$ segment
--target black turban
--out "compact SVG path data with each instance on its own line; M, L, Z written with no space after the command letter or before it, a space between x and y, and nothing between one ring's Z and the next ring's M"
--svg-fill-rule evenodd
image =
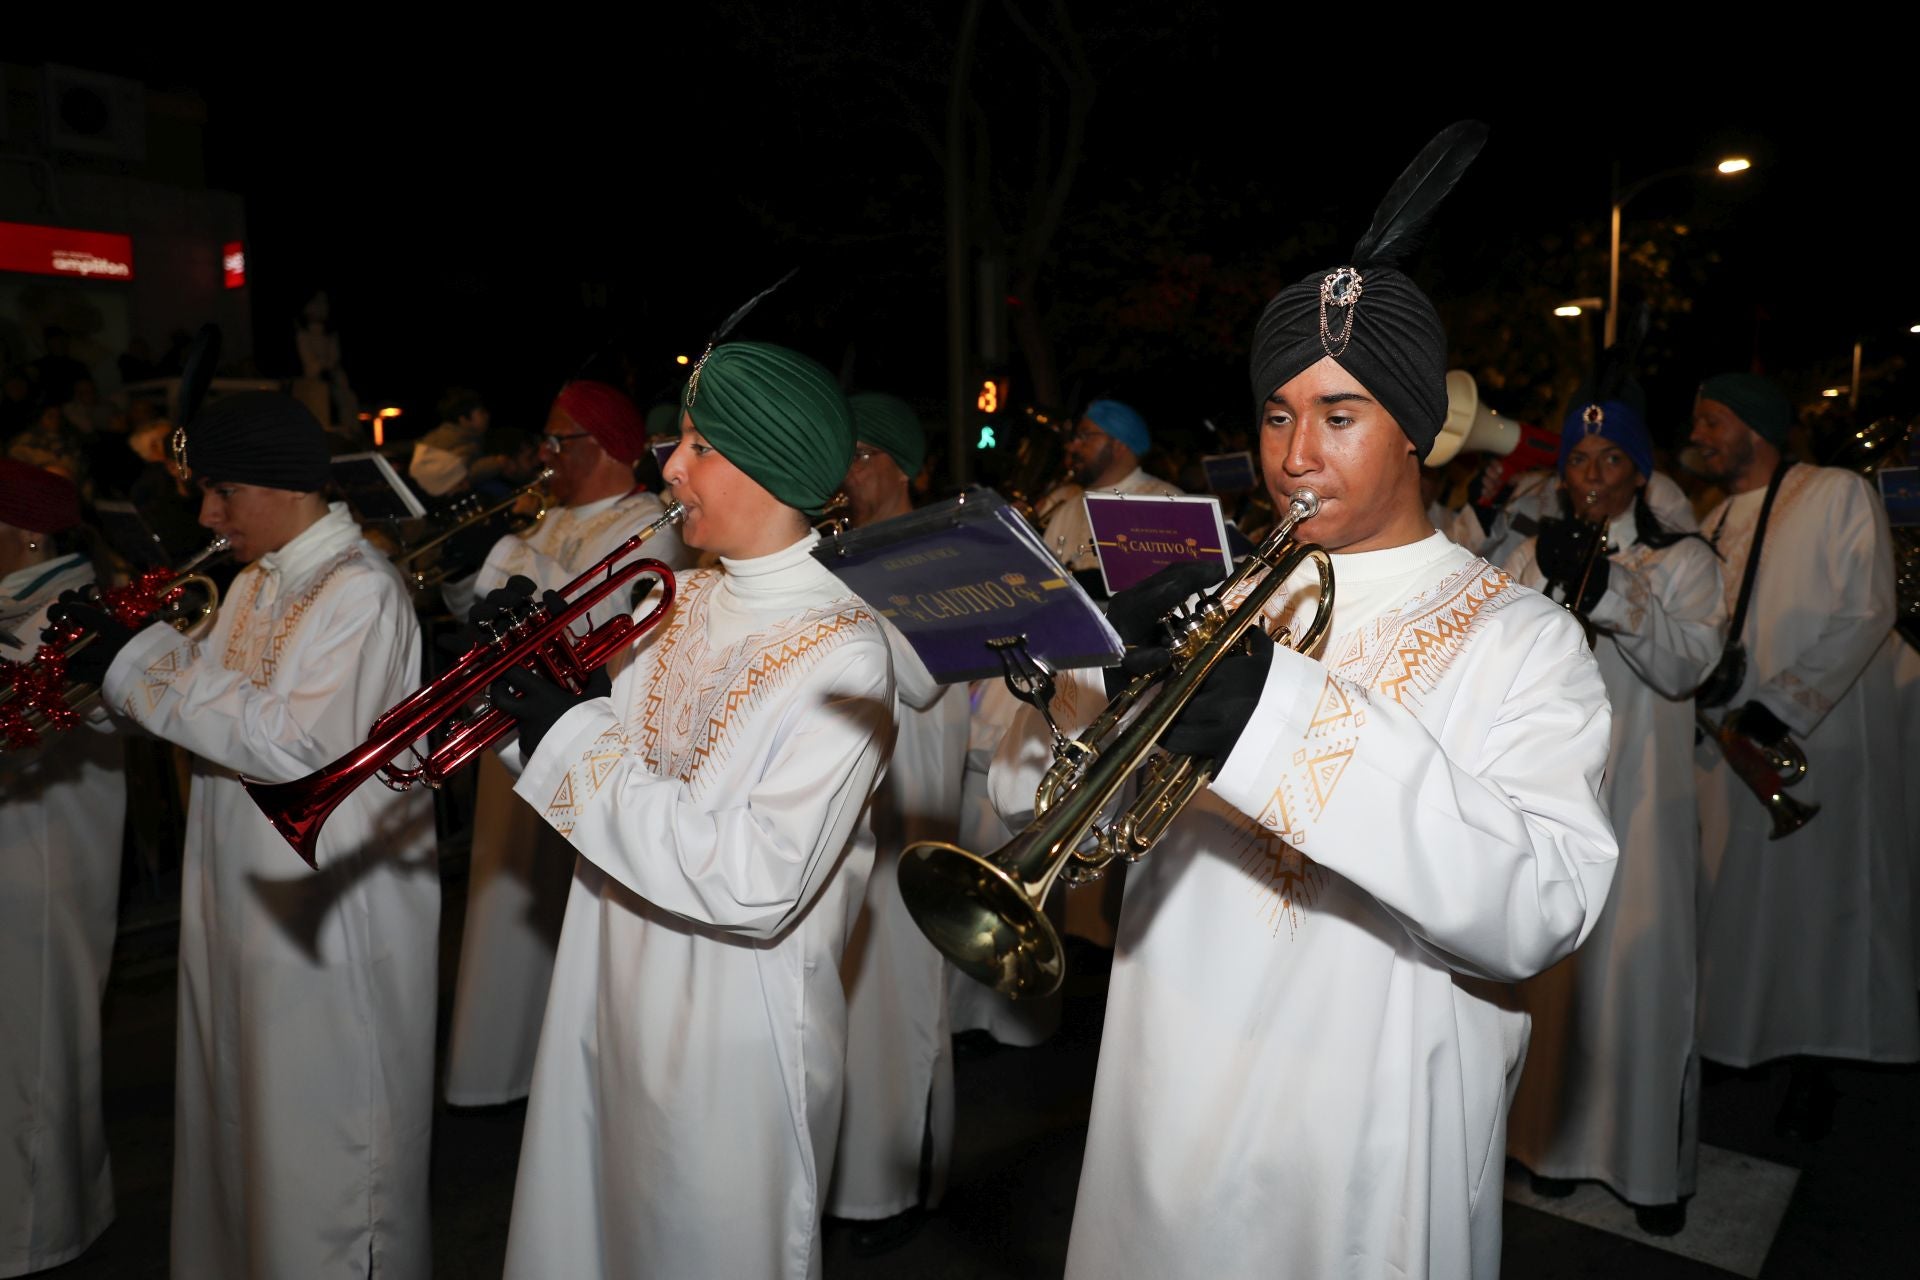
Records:
M301 492L316 492L328 484L330 453L323 427L306 406L284 393L246 390L210 401L183 429L186 465L192 478L205 481L238 483Z
M1446 338L1434 305L1404 273L1389 266L1358 271L1360 295L1350 307L1327 306L1327 342L1321 339L1321 286L1336 272L1317 272L1284 289L1270 301L1258 321L1251 354L1252 388L1257 403L1328 354L1362 383L1392 415L1424 459L1446 415ZM1349 316L1353 325L1344 343L1340 340Z
M1250 373L1256 405L1323 357L1330 357L1359 380L1392 415L1424 459L1435 439L1447 412L1445 332L1432 302L1396 265L1412 248L1438 205L1485 143L1486 127L1477 121L1455 123L1433 139L1389 190L1347 264L1315 272L1275 295L1261 315L1251 348Z

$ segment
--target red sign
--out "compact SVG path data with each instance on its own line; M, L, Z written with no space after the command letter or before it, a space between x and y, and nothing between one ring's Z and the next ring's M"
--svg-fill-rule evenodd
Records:
M128 281L133 277L132 241L128 235L0 222L0 270L36 274Z
M225 288L230 290L244 287L246 280L246 261L243 242L235 241L226 243L223 247L222 256Z

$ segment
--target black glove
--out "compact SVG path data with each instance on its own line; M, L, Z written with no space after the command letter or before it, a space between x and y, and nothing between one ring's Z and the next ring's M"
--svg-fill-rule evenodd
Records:
M1170 753L1206 757L1218 762L1226 760L1257 706L1265 686L1275 646L1264 630L1256 625L1247 632L1250 651L1223 659L1161 738L1161 745Z
M490 592L471 607L464 625L438 638L435 643L442 650L456 656L463 655L479 641L490 638L485 628L514 607L522 605L534 595L536 584L524 575L513 575L505 585Z
M122 625L112 613L78 591L68 590L60 595L48 614L50 625L42 634L43 644L64 641L76 628L93 637L68 650L67 671L70 682L100 686L114 658L135 634L134 630Z
M1757 701L1749 700L1736 715L1733 727L1740 733L1765 746L1777 746L1790 736L1790 728L1765 706Z
M1110 696L1133 675L1146 673L1166 666L1169 656L1165 646L1165 634L1159 625L1162 618L1190 596L1224 579L1222 567L1213 561L1190 561L1169 565L1139 583L1115 594L1108 603L1106 617L1128 649L1121 666L1107 668L1104 674Z
M1595 540L1607 537L1605 527L1569 519L1543 521L1536 542L1536 561L1549 583L1559 583L1566 598L1564 602L1577 613L1587 614L1596 606L1607 588L1611 565L1602 547L1595 551ZM1586 588L1581 592L1583 574ZM1589 555L1594 557L1589 571Z
M519 742L523 762L531 758L545 734L567 712L584 701L610 696L611 680L604 667L596 669L588 676L582 693L574 694L527 668L519 667L510 670L488 688L488 696L492 705L519 721Z

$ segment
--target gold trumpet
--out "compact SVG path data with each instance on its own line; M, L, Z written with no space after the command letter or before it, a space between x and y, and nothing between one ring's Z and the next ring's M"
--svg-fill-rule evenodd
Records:
M76 627L67 627L24 662L0 664L0 751L32 748L44 734L70 729L101 692L95 685L68 681L67 661L97 638L95 633ZM143 571L126 584L103 592L91 584L82 592L88 601L111 613L124 626L136 629L162 619L184 634L197 637L211 625L221 599L217 583L198 570L229 550L229 540L221 535L177 568L160 568ZM192 599L195 591L203 594L197 603Z
M478 499L470 496L462 502L454 504L443 518L452 520L435 535L415 546L404 548L389 558L415 591L424 591L455 577L461 577L479 566L449 564L443 559L421 569L417 564L428 554L468 530L492 521L520 503L523 498L532 495L539 497L539 508L528 518L517 518L502 531L502 536L525 533L539 523L549 509L544 486L554 476L551 468L545 468L529 483L491 503L476 506Z
M1773 823L1768 839L1781 839L1807 825L1819 812L1821 805L1804 803L1786 794L1784 789L1801 781L1809 770L1804 750L1790 737L1770 747L1744 735L1733 727L1731 714L1717 721L1696 705L1696 725L1700 732L1717 744L1732 771L1766 807Z
M822 510L820 516L812 522L812 527L824 537L832 537L844 533L850 521L851 501L845 490L841 489L835 493Z
M1294 527L1318 513L1319 496L1304 487L1291 496L1288 513L1227 580L1164 618L1173 660L1163 671L1133 677L1079 737L1069 740L1053 726L1055 759L1037 789L1034 819L1004 847L985 858L946 842L917 842L904 852L897 876L908 911L931 942L963 972L1009 996L1046 995L1057 989L1065 973L1061 941L1040 908L1056 878L1079 884L1097 878L1117 856L1135 862L1146 854L1178 815L1210 782L1218 761L1154 752L1162 736L1221 661L1242 648L1249 629L1261 624L1266 604L1303 562L1315 563L1322 595L1313 621L1295 644L1284 630L1274 641L1309 653L1318 646L1330 621L1335 591L1331 560L1324 548L1292 541ZM1099 816L1143 764L1147 766L1134 802L1115 821L1101 826ZM1161 692L1123 731L1121 721L1155 685ZM1045 715L1045 690L1033 699ZM1228 602L1245 588L1236 606Z
M528 599L480 628L486 633L446 672L376 719L365 744L304 778L275 783L242 776L242 785L267 819L309 866L316 866L320 831L328 816L353 792L376 776L390 789L404 791L421 784L434 789L484 750L518 728L516 719L485 701L488 688L512 668L525 667L580 694L588 677L663 619L674 602L676 582L672 569L654 558L626 558L662 528L680 522L685 510L675 501L661 515L558 591L564 602L552 610L541 599ZM650 610L642 619L621 613L580 636L573 629L598 603L649 574L661 583ZM444 734L425 757L414 744L436 732ZM479 710L466 710L478 698Z

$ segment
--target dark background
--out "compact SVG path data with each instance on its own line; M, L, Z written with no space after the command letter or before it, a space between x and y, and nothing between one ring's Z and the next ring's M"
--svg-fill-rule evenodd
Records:
M1553 421L1592 358L1601 321L1551 317L1554 302L1605 294L1609 182L1744 153L1755 166L1739 178L1672 177L1633 199L1623 237L1622 312L1647 297L1656 319L1641 365L1656 433L1672 441L1702 375L1747 366L1777 374L1803 404L1848 381L1853 341L1865 340L1862 416L1912 411L1920 293L1906 188L1912 112L1896 82L1812 57L1824 36L1786 34L1769 50L1663 30L1604 50L1475 51L1481 34L1461 15L1429 49L1412 33L1393 56L1370 47L1396 19L1356 8L1343 29L1255 28L1220 4L984 4L971 74L976 243L1013 242L1062 166L1076 83L1085 124L1057 224L1021 297L1057 368L1049 398L1073 407L1102 392L1133 398L1163 431L1246 414L1245 341L1264 298L1296 276L1337 263L1395 174L1439 127L1466 115L1488 120L1492 136L1414 266L1448 318L1454 361L1477 372L1484 398L1511 415ZM937 417L945 391L944 128L961 2L760 6L724 1L616 27L562 13L469 14L444 42L372 30L264 40L172 40L125 48L47 43L38 55L197 91L206 101L208 183L246 195L258 363L267 375L292 372L294 316L314 288L329 290L347 369L363 401L406 404L410 430L430 426L433 397L449 382L480 387L508 421L535 426L556 385L589 363L648 398L672 393L675 354L694 354L723 315L794 265L801 271L742 331L801 347L857 386L896 390ZM1008 362L1016 403L1047 389L1017 340Z

